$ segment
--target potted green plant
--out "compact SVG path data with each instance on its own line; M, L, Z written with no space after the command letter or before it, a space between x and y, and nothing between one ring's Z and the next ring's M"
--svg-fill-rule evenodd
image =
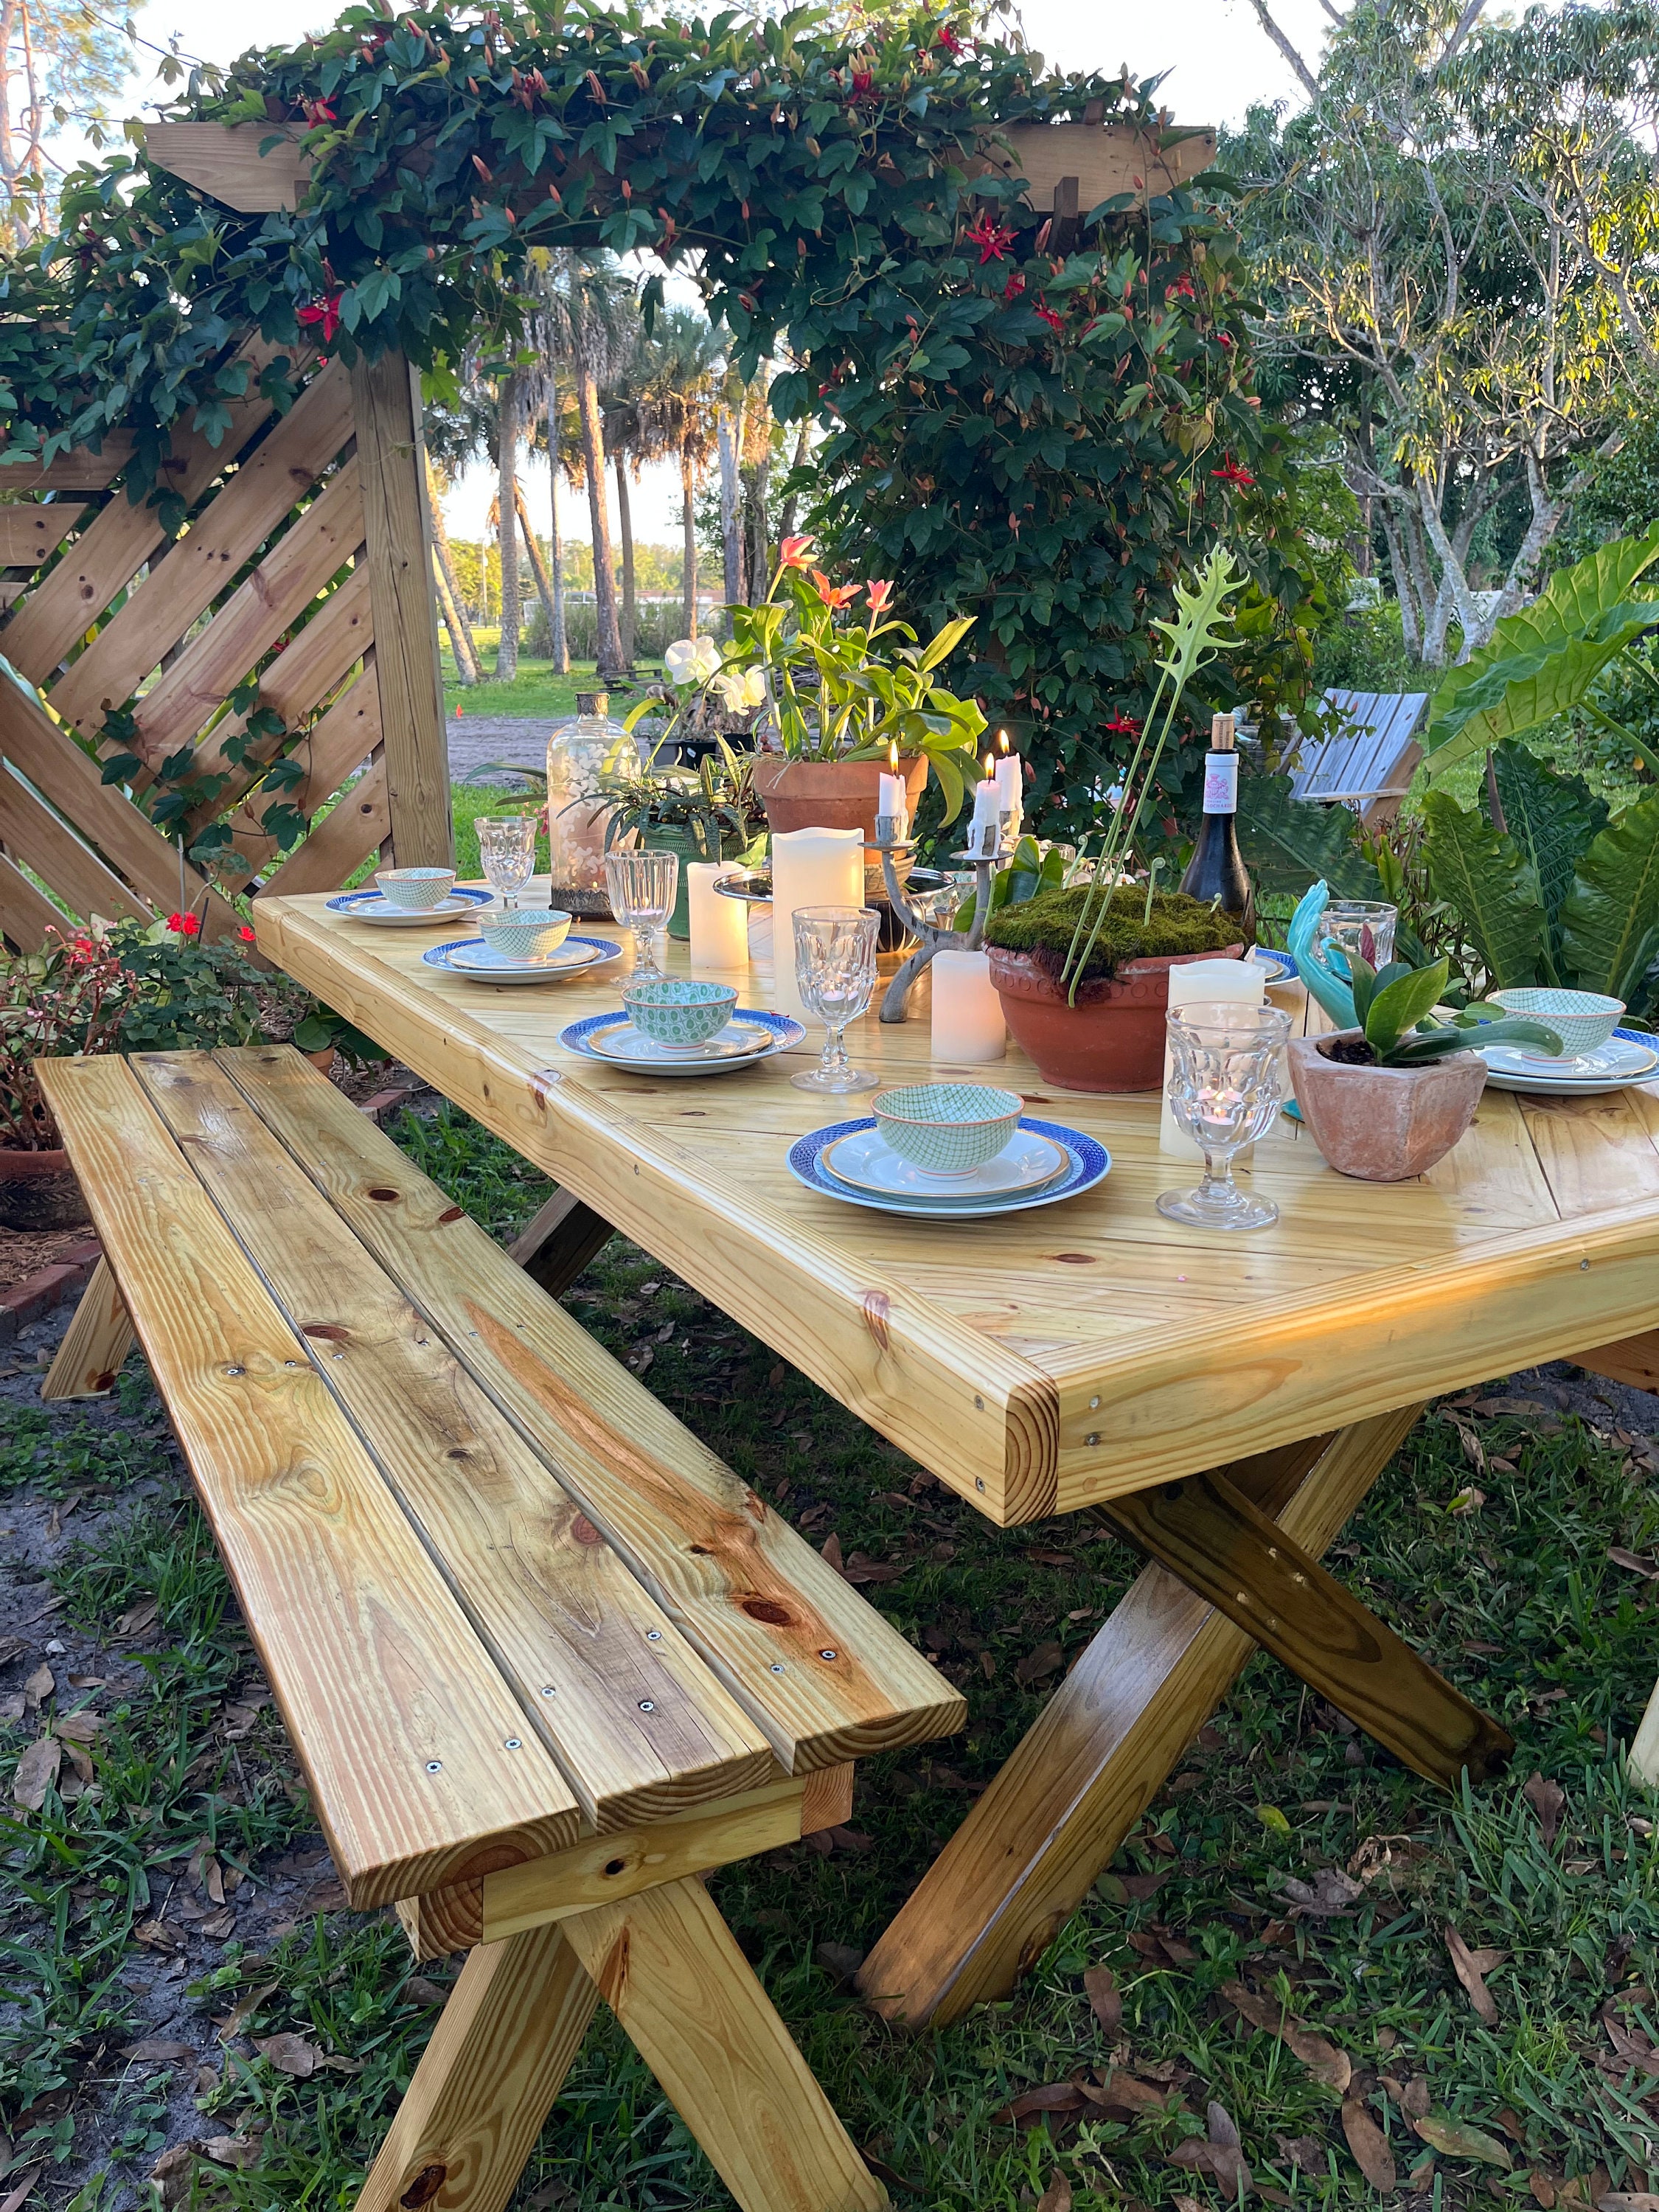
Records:
M677 852L681 862L676 906L667 925L671 937L689 938L689 866L693 863L757 858L767 825L751 783L752 756L738 756L717 735L717 755L706 756L694 769L656 766L660 740L650 763L636 771L607 775L593 798L611 809L605 830L605 850L630 837L645 848Z
M924 647L910 626L888 615L892 585L883 579L836 586L811 564L812 540L797 535L783 539L776 571L763 602L731 608L732 637L722 649L708 638L680 641L665 654L665 667L683 695L672 728L695 714L703 694L712 690L732 713L754 712L760 744L753 767L754 786L773 832L810 827L856 828L873 840L881 773L902 773L913 815L931 769L940 784L946 822L954 819L977 769L976 742L987 725L980 708L938 685L933 674L972 627L973 617L946 623ZM629 716L629 726L653 703L641 701Z
M1010 1030L1049 1085L1093 1092L1155 1089L1161 1079L1169 970L1184 961L1244 954L1237 924L1211 904L1156 889L1158 861L1136 881L1135 846L1178 709L1190 678L1234 641L1223 629L1231 601L1243 582L1225 549L1217 547L1194 579L1176 583L1176 618L1156 624L1166 635L1157 690L1097 855L1079 854L1078 881L1018 902L1012 897L993 914L983 934L992 976Z
M1562 1052L1560 1036L1543 1024L1479 1004L1437 1023L1430 1018L1447 988L1449 963L1443 958L1420 969L1399 961L1378 971L1352 953L1347 961L1358 1026L1318 1036L1292 1038L1288 1048L1293 1086L1303 1118L1326 1162L1343 1174L1365 1180L1394 1182L1424 1174L1449 1152L1473 1121L1486 1079L1482 1046L1528 1042L1551 1055Z
M36 1059L115 1049L130 985L112 948L90 934L65 937L56 931L42 952L10 957L0 969L0 1226L36 1231L72 1226L86 1220L87 1210L61 1138L34 1072Z

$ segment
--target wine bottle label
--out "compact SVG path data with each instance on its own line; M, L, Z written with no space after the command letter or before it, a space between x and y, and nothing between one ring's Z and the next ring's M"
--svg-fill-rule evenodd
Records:
M1237 813L1238 756L1233 752L1212 752L1206 757L1203 789L1202 811L1208 816Z

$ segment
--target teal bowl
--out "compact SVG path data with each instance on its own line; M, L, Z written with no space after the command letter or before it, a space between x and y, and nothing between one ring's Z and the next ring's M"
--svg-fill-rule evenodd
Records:
M738 994L734 988L679 977L648 979L624 988L623 1000L632 1025L652 1042L667 1047L691 1048L708 1042L726 1025L735 1008Z
M966 1175L995 1158L1014 1137L1024 1103L1019 1093L970 1083L915 1085L877 1094L870 1103L880 1133L890 1148L927 1174L945 1176Z

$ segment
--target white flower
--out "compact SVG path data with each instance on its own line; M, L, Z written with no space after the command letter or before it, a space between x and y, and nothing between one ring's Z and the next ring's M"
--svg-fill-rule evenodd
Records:
M720 666L720 652L714 640L705 635L693 639L682 639L668 646L665 654L665 669L671 681L678 687L705 683L715 676Z
M716 678L714 685L732 713L740 713L765 703L766 695L764 672L757 666L745 670L728 672Z

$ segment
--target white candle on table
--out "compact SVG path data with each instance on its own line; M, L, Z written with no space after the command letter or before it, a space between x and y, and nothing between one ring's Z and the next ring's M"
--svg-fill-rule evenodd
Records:
M690 965L695 969L746 968L749 960L747 908L744 902L721 896L714 887L723 878L742 873L736 862L691 863L688 868Z
M1018 819L1022 811L1022 790L1023 773L1020 757L1018 754L1007 752L1000 757L995 763L995 781L999 795L1000 811Z
M821 907L863 908L864 902L863 832L858 829L809 828L771 836L774 1002L779 1011L809 1022L814 1019L801 1003L795 975L793 915L802 908Z
M1249 959L1216 959L1182 963L1169 970L1169 1006L1173 1012L1184 1006L1208 1002L1256 1006L1264 1004L1267 978L1262 967ZM1194 1141L1176 1120L1167 1096L1172 1057L1166 1036L1158 1149L1190 1159L1197 1150Z
M1000 842L1000 805L997 785L994 778L988 777L975 786L973 812L969 842L969 848L976 856L996 852ZM984 833L988 829L992 834L988 840Z
M990 980L988 957L982 951L946 950L936 955L930 965L932 981L931 1060L935 1063L971 1065L999 1060L1006 1055L1006 1031L1000 999Z
M908 799L907 788L904 776L883 771L879 776L878 815L901 817L906 812Z

